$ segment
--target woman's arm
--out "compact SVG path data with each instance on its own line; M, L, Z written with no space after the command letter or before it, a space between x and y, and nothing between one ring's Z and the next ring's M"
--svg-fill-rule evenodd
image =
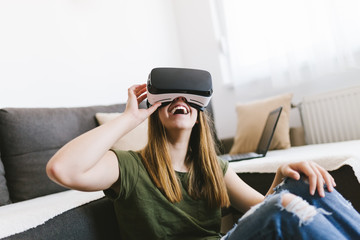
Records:
M224 178L231 204L231 206L241 212L245 213L252 206L256 205L264 200L264 196L251 187L242 180L234 171L234 170L229 167L226 173Z
M272 184L266 196L274 192L274 188L279 184L280 184L285 177L289 177L299 181L301 173L307 176L310 184L310 192L313 196L317 189L321 197L325 196L323 184L326 183L327 189L331 192L336 185L332 176L323 168L314 162L305 161L303 162L299 162L281 165L278 169ZM264 200L264 196L248 185L229 167L224 177L231 204L233 207L242 212L246 211L252 206L263 201Z
M109 150L116 141L133 129L155 111L160 104L155 104L148 109L139 109L138 105L146 98L146 84L132 86L128 91L128 100L126 108L123 114L111 121L87 132L74 139L61 148L48 162L46 170L49 177L54 181L59 184L69 188L85 191L93 191L106 189L112 186L119 178L119 171L117 158L113 152Z

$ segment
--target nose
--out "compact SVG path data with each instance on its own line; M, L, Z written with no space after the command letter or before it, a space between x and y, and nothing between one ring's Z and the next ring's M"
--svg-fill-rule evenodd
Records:
M187 102L185 97L180 96L180 97L175 98L174 101L175 102L180 100L184 102Z

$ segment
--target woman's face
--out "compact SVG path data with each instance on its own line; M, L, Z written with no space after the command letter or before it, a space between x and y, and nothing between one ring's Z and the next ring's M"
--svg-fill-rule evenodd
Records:
M166 129L169 130L173 129L180 130L184 130L186 129L191 130L195 124L197 119L198 114L198 110L194 108L187 104L186 99L182 97L174 99L172 103L163 107L159 108L159 116L160 120Z

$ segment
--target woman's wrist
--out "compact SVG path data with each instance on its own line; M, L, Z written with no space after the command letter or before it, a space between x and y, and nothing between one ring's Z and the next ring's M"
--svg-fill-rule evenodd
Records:
M275 174L274 180L273 181L270 187L270 188L267 193L266 196L273 193L274 192L274 188L282 182L285 177L282 173L281 168L283 166L280 166L277 170Z

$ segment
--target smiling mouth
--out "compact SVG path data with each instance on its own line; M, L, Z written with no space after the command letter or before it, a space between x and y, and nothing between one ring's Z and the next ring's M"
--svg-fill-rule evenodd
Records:
M175 107L171 109L171 113L174 115L179 114L185 114L185 115L189 113L189 111L186 107L182 106L175 106Z

